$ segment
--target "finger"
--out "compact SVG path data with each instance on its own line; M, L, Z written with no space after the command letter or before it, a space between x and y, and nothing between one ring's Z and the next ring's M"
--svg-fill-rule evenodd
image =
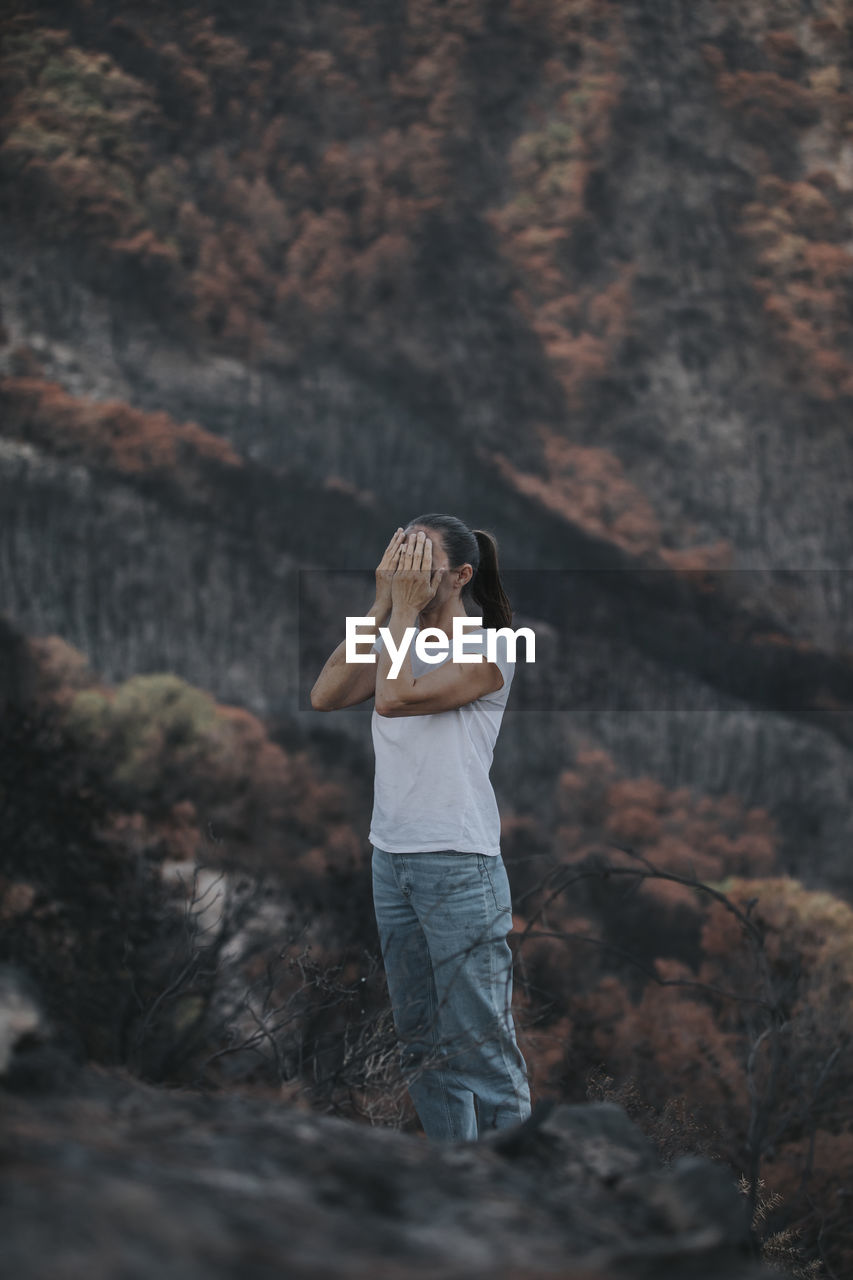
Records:
M399 546L404 536L404 532L402 528L399 527L392 536L386 549L386 554L393 553L395 549Z
M396 551L400 544L403 532L402 529L398 529L393 536L391 540L386 548L379 565L379 569L385 569L394 563L394 558Z

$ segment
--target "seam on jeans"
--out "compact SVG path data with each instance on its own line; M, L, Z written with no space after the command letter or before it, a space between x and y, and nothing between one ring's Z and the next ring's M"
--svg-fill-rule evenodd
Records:
M481 861L481 870L488 882L494 904L495 910L499 915L503 914L503 910L499 905L490 869L487 864L483 855L478 855Z
M497 994L497 987L498 983L496 961L497 940L491 937L488 942L489 962L490 999L497 1016L497 1029L498 1045L505 1074L514 1094L517 1094L514 1078L507 1059L503 1042L506 1020L500 1009L500 1001ZM489 885L493 900L496 904L495 893L489 876ZM484 898L484 906L488 911L485 886L485 881L483 886Z
M503 987L503 995L498 1004L498 1044L504 1069L514 1097L519 1118L521 1121L526 1117L522 1107L522 1098L516 1082L516 1070L520 1070L518 1063L511 1067L507 1054L506 1046L509 1036L513 1040L519 1058L523 1059L517 1045L511 1007L511 986L507 982ZM497 950L501 940L506 946L505 939L492 938L489 942L490 980L490 991L492 1000L497 1002L498 975L496 966ZM498 914L503 914L502 909L497 906L497 899L491 875L487 873L490 887ZM509 966L510 984L512 979L512 959L510 958ZM524 1073L526 1077L526 1063Z

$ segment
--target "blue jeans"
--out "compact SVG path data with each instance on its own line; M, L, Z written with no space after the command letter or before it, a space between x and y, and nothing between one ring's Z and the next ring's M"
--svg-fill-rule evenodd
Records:
M517 1044L510 1004L512 992L512 954L506 940L512 921L510 889L502 858L471 853L445 852L389 853L374 847L372 861L374 904L404 1079L427 1137L434 1140L473 1140L485 1131L516 1124L530 1115L530 1095L524 1060Z

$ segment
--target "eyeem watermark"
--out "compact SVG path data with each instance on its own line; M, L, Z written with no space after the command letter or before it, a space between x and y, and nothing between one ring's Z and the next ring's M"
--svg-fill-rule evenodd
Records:
M532 628L482 628L482 617L456 616L453 620L452 643L445 632L435 627L428 627L419 631L411 626L406 628L399 646L395 641L388 627L379 626L379 634L391 657L390 679L396 678L414 638L416 656L428 664L438 664L450 654L454 663L496 662L498 637L503 637L507 644L507 660L515 664L518 637L523 636L525 640L525 661L535 663L535 635ZM357 646L375 642L375 618L368 616L346 616L346 644L345 657L347 663L376 663L377 652L361 653ZM466 649L466 645L476 644L481 646L481 636L466 635L467 629L486 630L486 651L484 656L481 648L476 652Z

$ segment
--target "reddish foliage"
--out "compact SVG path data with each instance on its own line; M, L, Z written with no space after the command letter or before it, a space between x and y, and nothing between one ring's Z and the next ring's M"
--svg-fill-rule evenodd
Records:
M575 272L569 265L564 250L574 231L591 217L586 203L589 180L606 163L612 113L619 100L622 85L618 69L625 39L617 6L605 3L594 6L553 0L513 0L512 13L531 35L541 33L552 47L537 90L528 103L527 127L517 138L510 152L510 201L488 215L521 282L516 302L539 336L564 391L569 412L581 406L587 384L604 375L628 327L633 264L619 264L592 275L578 292Z
M69 31L49 31L34 16L9 22L3 71L10 89L0 160L16 179L21 219L37 208L37 230L90 246L104 284L104 262L135 270L161 308L193 320L200 335L252 359L280 350L268 324L280 321L292 342L332 336L355 317L379 338L393 331L394 320L382 313L393 305L412 260L412 241L427 214L455 196L444 145L449 136L466 136L471 123L461 71L469 37L480 29L486 10L468 2L438 13L433 3L411 12L399 68L381 73L371 29L353 13L323 48L310 24L296 41L269 41L260 57L250 47L251 35L223 34L212 16L179 9L163 17L162 41L152 41L143 20L126 13L88 34L107 51L78 48ZM120 65L129 43L146 53L149 78L128 75Z
M178 424L165 412L146 413L119 401L101 402L71 396L60 385L35 378L8 378L0 381L3 435L32 443L59 456L128 475L162 475L179 478L182 489L190 492L202 479L200 467L206 462L225 467L239 467L243 463L227 441L191 422Z
M814 19L805 42L796 29L774 29L764 38L764 56L780 70L729 71L723 50L706 43L703 50L722 102L743 138L754 149L757 177L754 198L741 210L740 231L751 252L755 269L752 284L761 298L769 328L784 352L786 379L824 402L853 394L853 324L850 319L849 294L853 271L849 203L834 172L847 129L853 95L843 90L843 43L835 21ZM799 172L792 177L791 146L800 150ZM808 68L808 86L799 81L800 67Z
M725 106L739 115L747 126L767 128L815 123L819 117L819 107L815 94L785 77L769 71L750 72L746 71L729 72L721 71L717 79L717 86Z
M604 449L574 445L546 428L540 428L539 433L549 474L546 478L522 472L503 454L496 452L492 456L504 478L520 492L534 497L546 507L585 529L592 535L614 541L625 549L638 553L651 551L659 545L660 528L648 501L625 477L621 463L615 455Z
M709 1111L722 1107L729 1124L734 1103L732 1052L739 1033L737 1021L727 1028L716 1011L690 988L659 988L651 981L635 993L614 971L623 972L619 957L593 944L595 937L635 951L645 949L659 978L700 977L671 950L684 927L698 932L705 900L696 889L675 880L647 878L629 908L619 906L619 895L630 881L617 879L588 905L577 888L554 894L550 889L555 868L584 870L593 854L624 872L644 871L644 863L615 846L626 845L662 872L686 879L717 882L734 873L761 875L773 870L777 840L770 815L758 808L746 810L737 796L696 796L685 787L671 792L652 777L621 778L611 758L600 749L585 749L559 777L554 801L558 824L552 840L534 815L507 816L502 827L502 841L516 891L523 893L523 917L516 919L514 941L525 995L519 1006L520 1022L537 1033L564 1013L572 1026L572 1052L562 1059L547 1042L531 1038L530 1053L545 1053L548 1066L535 1068L551 1088L577 1088L578 1073L604 1056L610 1069L635 1073L649 1083L648 1101L663 1104L666 1093L688 1092L692 1105L700 1108L710 1060L727 1061L724 1090L717 1079L704 1097ZM716 976L715 985L737 989L738 976ZM726 942L729 952L741 947L738 929ZM698 1036L706 1066L696 1065ZM735 1038L714 1050L712 1043L722 1036ZM639 975L628 967L623 971L636 984ZM634 1045L647 1045L633 1062ZM744 990L753 976L744 969Z

